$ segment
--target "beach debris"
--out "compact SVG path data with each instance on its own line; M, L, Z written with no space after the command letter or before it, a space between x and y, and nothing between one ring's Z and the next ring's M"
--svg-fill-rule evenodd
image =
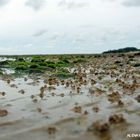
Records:
M53 86L48 86L48 89L49 91L57 89Z
M18 91L19 93L24 94L26 92L22 89Z
M81 113L82 111L82 107L80 106L76 106L71 110L76 113Z
M140 102L140 95L139 95L134 99L136 99L139 104Z
M84 112L84 115L88 115L89 113L86 109Z
M95 106L97 107L93 107L92 110L97 113L98 113L100 109L98 108L100 107Z
M117 124L125 122L125 120L122 114L113 114L115 115L111 115L109 118L110 125L111 124Z
M34 95L29 96L33 99L34 97L35 99L35 95Z
M61 85L65 85L65 81L63 80L61 80Z
M118 106L124 106L124 104L122 100L119 100L118 102Z
M39 101L36 99L31 100L34 102L32 103L37 103Z
M37 110L40 114L42 111L42 109L41 108L37 108Z
M89 93L92 95L96 94L95 93L95 89L93 88L89 88Z
M55 127L49 127L47 130L48 134L50 135L55 134L57 130L56 129Z
M16 84L11 84L10 87L14 88L18 88Z
M87 131L92 132L96 132L101 134L109 131L110 128L108 122L105 122L98 121L94 122L90 127L89 126Z
M114 92L113 93L108 95L108 101L112 102L110 103L118 102L119 101L121 97L118 91Z
M97 82L93 79L91 79L91 85L95 85L96 83Z
M68 81L66 83L66 87L70 87L68 86L70 85Z
M6 92L0 92L0 95L5 96L6 94Z
M80 89L81 89L78 85L77 90L78 95L80 93Z
M40 92L44 92L45 91L45 87L43 85L40 89Z
M39 95L39 96L42 100L45 95L44 92L41 92Z
M60 96L63 97L65 96L64 93L61 93Z
M8 115L8 111L4 109L5 110L1 110L0 108L0 117L3 117Z
M50 94L53 96L57 95L53 92Z
M24 78L25 83L28 79L27 77L24 77Z
M7 84L10 84L11 80L9 79L7 79Z

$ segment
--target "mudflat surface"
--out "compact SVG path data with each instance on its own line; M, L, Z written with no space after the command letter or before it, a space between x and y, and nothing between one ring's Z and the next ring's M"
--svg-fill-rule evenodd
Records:
M63 79L57 77L43 76L33 77L26 75L19 78L12 78L10 75L2 76L0 80L0 140L72 140L119 140L126 140L131 138L126 137L128 133L136 132L140 133L140 68L131 66L127 63L128 57L113 57L109 56L105 58L89 59L89 62L84 63L80 63L71 68L66 68L77 76ZM140 57L135 57L136 62L140 61ZM121 65L115 62L120 60Z

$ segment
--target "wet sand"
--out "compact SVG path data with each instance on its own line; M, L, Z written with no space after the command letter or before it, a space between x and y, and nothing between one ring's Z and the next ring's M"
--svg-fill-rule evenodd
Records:
M92 140L90 139L99 140L126 140L132 138L127 138L127 133L132 132L140 132L140 128L139 124L140 120L140 100L138 96L140 93L140 72L139 67L132 67L126 63L124 58L117 57L115 58L108 57L106 58L102 58L96 59L85 64L79 64L72 68L68 69L77 76L74 78L62 79L55 77L41 76L34 78L27 76L13 79L9 76L0 79L0 140L72 140ZM122 61L123 66L119 66L114 64L116 60ZM4 115L3 111L8 111ZM140 60L137 56L136 61Z

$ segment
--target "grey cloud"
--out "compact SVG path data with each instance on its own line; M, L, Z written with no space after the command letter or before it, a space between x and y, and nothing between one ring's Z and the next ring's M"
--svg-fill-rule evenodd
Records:
M44 35L47 31L48 30L45 29L41 30L37 32L34 34L33 35L34 37L38 37Z
M115 0L100 0L106 2L108 1L111 2L117 1Z
M140 0L125 0L123 3L123 5L129 7L134 7L132 6L136 7L134 6L140 6Z
M89 6L89 3L85 2L76 2L73 0L70 1L66 0L61 0L58 4L58 6L67 8L68 9L80 8Z
M25 4L26 5L34 9L35 10L40 10L43 5L45 4L45 0L27 0Z
M7 4L10 0L0 0L0 6L3 6Z
M53 35L48 39L51 40L57 40L60 36L60 34L57 34L57 33Z

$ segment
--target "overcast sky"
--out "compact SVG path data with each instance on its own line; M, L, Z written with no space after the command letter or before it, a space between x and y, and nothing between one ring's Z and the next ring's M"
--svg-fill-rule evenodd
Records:
M99 53L103 51L111 49L115 49L125 47L135 47L140 48L140 0L0 0L0 54L41 54L70 53Z

